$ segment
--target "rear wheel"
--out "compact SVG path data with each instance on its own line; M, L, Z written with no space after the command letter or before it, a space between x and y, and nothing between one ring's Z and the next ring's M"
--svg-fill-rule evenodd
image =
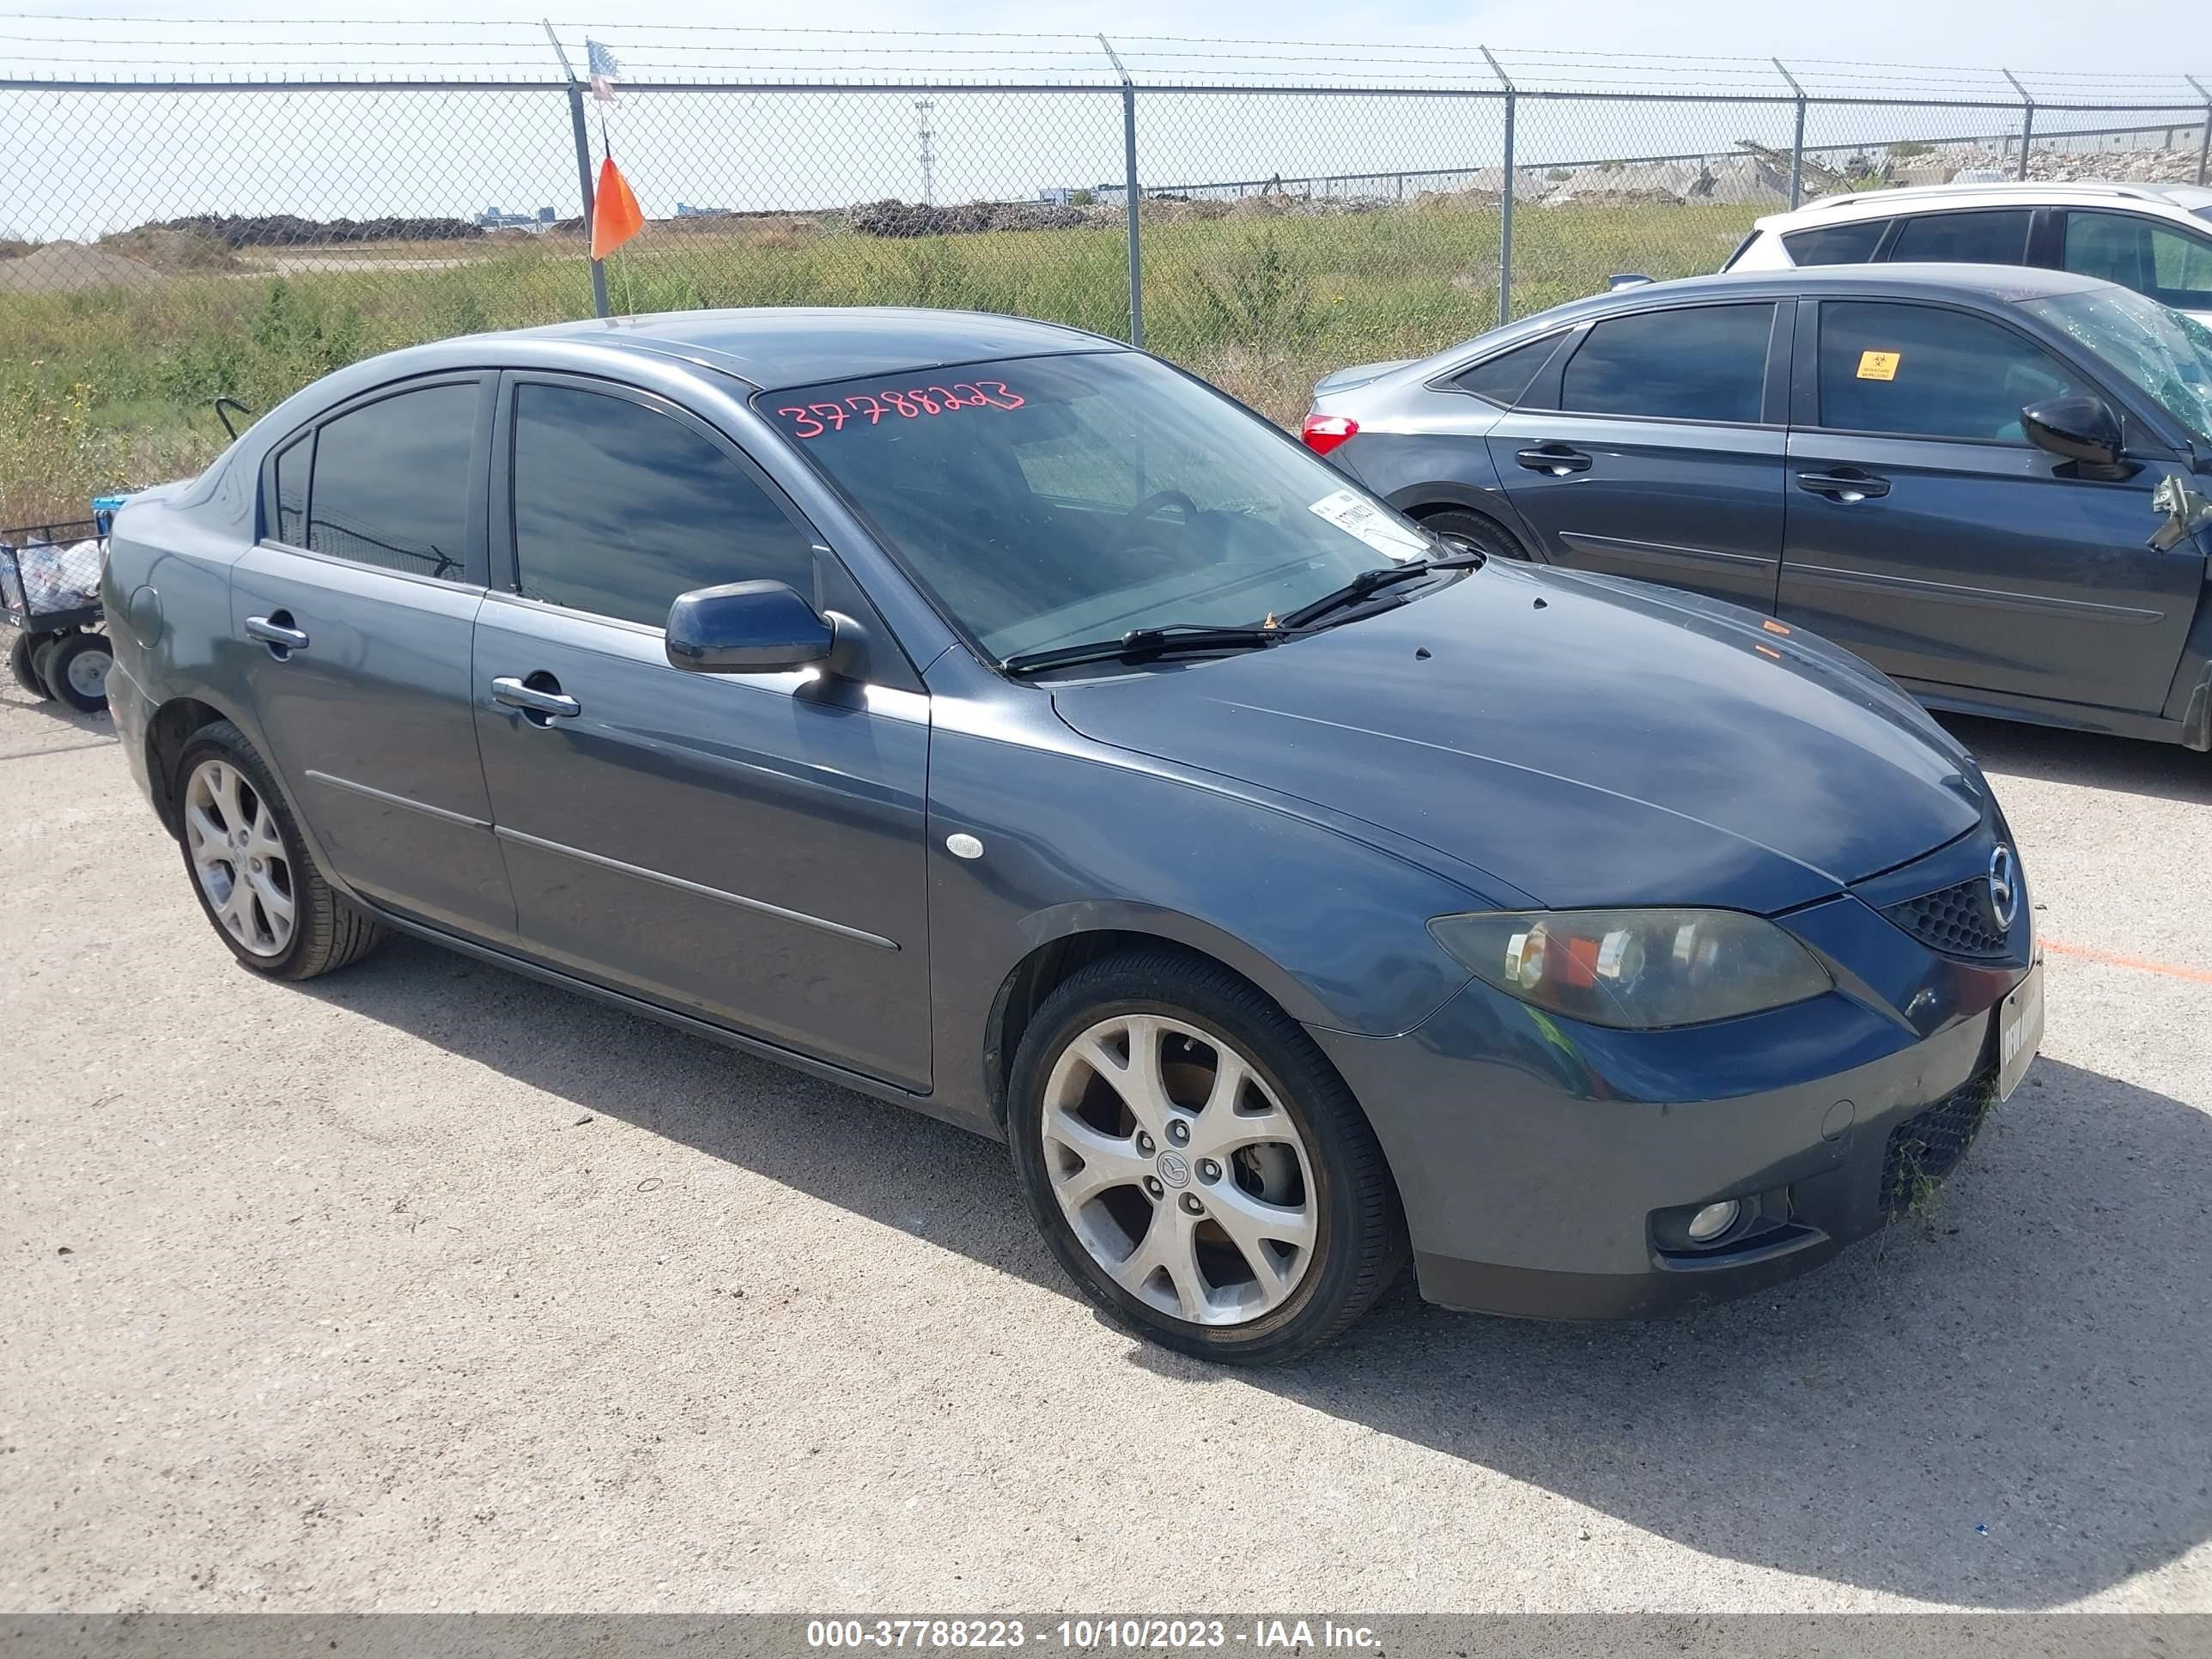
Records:
M179 762L181 841L185 862L204 912L234 955L249 969L273 977L301 981L345 966L368 952L381 939L383 930L332 891L316 866L267 768L234 726L222 720L196 732Z
M80 632L65 635L50 647L39 665L41 677L53 695L71 708L85 714L106 709L107 704L105 685L113 659L108 640L102 635Z
M1420 521L1424 527L1456 546L1501 558L1526 560L1528 556L1517 539L1501 526L1480 514L1457 509L1445 509L1421 515Z
M1108 957L1075 974L1038 1008L1018 1052L1009 1097L1009 1139L1024 1200L1057 1257L1092 1301L1126 1328L1178 1351L1218 1360L1255 1363L1286 1359L1336 1338L1367 1309L1402 1267L1407 1248L1395 1190L1370 1127L1345 1085L1301 1028L1245 981L1216 964L1164 948Z
M11 642L9 652L9 665L13 677L21 687L40 701L50 700L52 695L39 673L36 665L34 640L32 635L18 632Z

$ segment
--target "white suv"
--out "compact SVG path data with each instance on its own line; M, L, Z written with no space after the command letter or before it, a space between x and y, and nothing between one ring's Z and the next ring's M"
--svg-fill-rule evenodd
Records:
M1723 269L1747 270L1873 262L1929 262L2031 265L2061 269L2120 283L2212 325L2212 189L2193 185L2031 182L1948 185L1845 194L1822 198L1790 211L1763 217Z

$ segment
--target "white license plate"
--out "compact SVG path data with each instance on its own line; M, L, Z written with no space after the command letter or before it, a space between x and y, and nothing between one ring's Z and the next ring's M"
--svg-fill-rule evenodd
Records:
M1998 1099L2001 1103L2012 1096L2037 1054L2044 1033L2045 1014L2041 960L2033 965L2027 977L2002 1000L1997 1016L1999 1058Z

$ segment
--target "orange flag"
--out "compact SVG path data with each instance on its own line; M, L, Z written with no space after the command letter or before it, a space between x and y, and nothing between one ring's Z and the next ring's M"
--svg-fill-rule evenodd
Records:
M590 253L593 260L602 259L641 231L645 221L639 205L627 182L610 156L603 160L595 192Z

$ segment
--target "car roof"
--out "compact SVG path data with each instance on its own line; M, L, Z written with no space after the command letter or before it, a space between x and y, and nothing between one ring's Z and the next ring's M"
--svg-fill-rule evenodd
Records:
M677 356L707 364L763 389L930 369L1001 358L1081 351L1127 350L1121 343L1070 327L1001 315L919 307L817 307L686 311L581 320L470 337L479 342L507 338L566 339Z
M1908 292L1935 295L1964 296L2010 302L2114 286L2102 279L2047 268L2003 265L1909 262L1892 264L1849 264L1734 271L1634 284L1553 307L1493 333L1501 342L1507 333L1527 337L1557 327L1563 322L1643 307L1656 298L1784 297L1832 292Z
M1916 208L2034 205L2094 205L2128 202L2154 210L2190 214L2212 204L2212 188L2181 184L2142 184L2120 181L2060 181L2031 180L1945 184L1844 193L1824 197L1788 211L1763 216L1757 222L1760 228L1793 228L1812 224L1882 217Z

